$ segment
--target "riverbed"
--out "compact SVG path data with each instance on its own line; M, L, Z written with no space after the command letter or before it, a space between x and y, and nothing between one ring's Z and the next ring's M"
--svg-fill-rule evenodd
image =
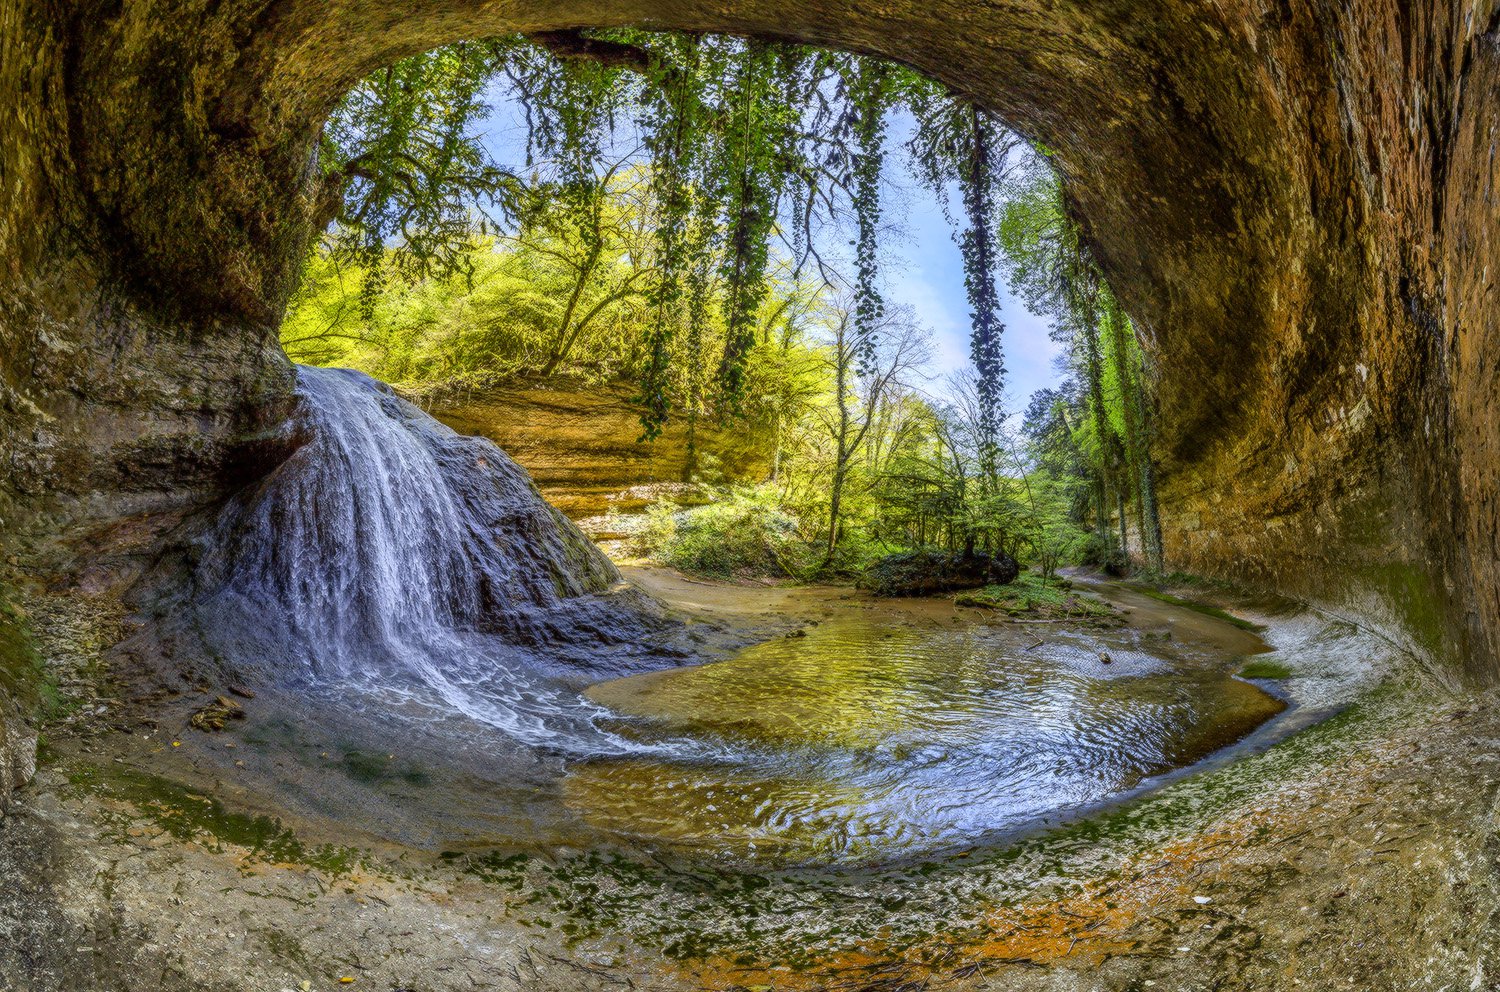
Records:
M667 573L631 571L630 579L690 619L759 630L762 642L703 666L606 682L587 690L644 740L686 737L865 757L910 778L908 761L935 740L973 740L1013 725L1017 714L997 705L1019 690L990 658L1038 650L1059 682L1019 688L1064 710L1096 696L1130 713L1168 673L1220 692L1249 654L1286 665L1288 676L1258 688L1288 704L1237 740L1215 738L1177 753L1203 759L1163 772L1148 760L1109 780L1101 802L1079 802L995 836L940 816L928 792L902 798L918 822L945 824L914 840L877 831L833 849L818 825L873 819L867 795L839 801L828 774L815 790L824 818L808 817L791 842L760 841L776 821L730 803L716 825L702 821L726 774L712 762L655 762L637 778L603 775L622 759L578 763L545 756L507 783L481 757L404 747L308 751L339 736L339 721L294 720L269 696L257 696L227 734L201 734L167 722L171 701L152 701L157 726L130 722L129 686L119 688L110 719L54 731L44 770L2 838L17 885L1 914L10 942L55 976L122 975L149 965L154 988L323 988L504 989L703 988L889 988L894 980L990 988L1159 987L1292 987L1289 976L1327 987L1444 987L1437 979L1480 966L1477 943L1432 941L1417 962L1408 931L1465 933L1458 921L1486 909L1482 851L1494 756L1469 746L1496 720L1491 710L1450 706L1371 634L1304 608L1219 594L1218 602L1264 627L1258 634L1121 587L1096 589L1125 612L1126 625L1104 630L1023 624L940 600L880 602L850 590L711 585ZM690 769L716 780L714 797L661 801L659 784ZM860 702L848 708L822 690L828 659L845 661ZM946 645L965 676L940 685L917 643ZM752 694L778 688L798 702L797 719L765 716ZM880 666L880 642L905 639L901 662ZM1129 725L1061 720L1045 726L1115 728ZM960 780L990 797L982 774ZM951 725L934 717L957 700ZM59 947L94 948L66 960ZM200 699L189 686L177 711ZM1149 662L1129 653L1149 643Z
M723 864L880 864L1013 837L1133 792L1145 783L1236 743L1287 708L1283 700L1233 673L1246 656L1271 650L1258 637L1225 623L1203 624L1191 610L1161 605L1135 622L1084 630L1006 622L948 602L897 603L816 587L798 592L802 612L820 614L784 636L754 645L721 662L631 676L593 685L586 695L621 717L620 728L645 742L695 741L683 752L589 761L571 767L563 785L566 801L583 821L620 841L687 851ZM660 573L639 571L635 580L681 606L682 582L671 588ZM764 595L754 588L738 587L748 608Z

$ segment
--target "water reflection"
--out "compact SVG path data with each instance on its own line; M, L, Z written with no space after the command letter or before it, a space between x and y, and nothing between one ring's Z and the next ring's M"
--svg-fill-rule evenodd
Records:
M1059 633L1037 650L1017 649L1013 635L980 625L954 628L850 618L833 619L803 636L761 644L724 663L624 678L592 687L589 696L625 716L636 734L665 740L685 734L722 745L734 760L638 758L603 759L573 765L563 786L566 802L593 827L624 839L731 859L788 863L865 862L912 854L1013 828L1129 790L1145 778L1192 762L1244 735L1283 708L1280 702L1223 671L1229 659L1176 648L1145 653L1124 642L1110 646L1111 664L1101 663L1096 639Z

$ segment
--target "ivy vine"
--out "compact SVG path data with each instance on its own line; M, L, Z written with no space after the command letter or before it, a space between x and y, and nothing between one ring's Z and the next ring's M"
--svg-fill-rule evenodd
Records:
M331 248L363 266L371 301L387 277L416 280L462 267L467 248L497 225L524 221L528 209L566 210L586 240L601 193L594 169L611 141L626 132L639 144L640 166L649 170L654 205L655 279L648 299L654 313L637 398L645 438L657 438L676 405L695 420L704 404L695 374L684 391L674 387L674 361L704 369L701 331L711 296L719 300L727 333L716 366L716 408L724 416L739 412L747 385L746 360L757 337L774 240L785 241L796 279L810 266L825 283L840 282L839 267L823 260L824 226L852 216L854 325L858 360L868 368L885 309L878 262L888 122L902 107L916 120L908 151L913 170L949 210L949 187L959 189L964 218L955 224L971 312L972 349L987 437L998 440L1004 372L997 265L996 210L1015 139L978 108L912 71L875 59L806 47L724 37L621 31L555 33L463 43L403 61L359 85L327 126L323 154ZM526 183L490 159L477 132L485 113L484 93L501 83L517 98L527 126L526 166L546 160L558 178L545 189L547 205L525 198Z

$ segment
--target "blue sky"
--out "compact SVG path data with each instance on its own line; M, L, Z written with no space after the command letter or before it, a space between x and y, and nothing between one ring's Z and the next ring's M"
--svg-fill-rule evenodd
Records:
M904 142L913 122L899 118L890 129L892 149L886 168L886 216L895 226L881 241L888 300L913 306L921 319L935 331L937 377L968 365L970 320L961 259L951 227L934 195L918 186L906 173L904 151L897 146ZM1023 302L1012 295L1002 273L998 278L1002 296L1002 312L1005 328L1003 343L1006 377L1007 410L1022 414L1032 393L1059 380L1054 361L1062 349L1049 338L1047 322L1028 311ZM934 389L940 391L941 382L934 382Z
M969 309L964 286L962 263L951 228L935 196L908 175L902 146L913 124L909 117L893 119L885 175L884 230L880 242L883 290L888 303L912 307L934 334L934 356L931 380L924 389L942 397L946 375L968 365L969 339ZM1032 393L1058 381L1055 361L1061 348L1049 339L1047 322L1029 312L1021 301L1012 296L1001 275L1007 410L1022 414ZM486 124L485 141L496 161L515 168L524 163L525 130L519 106L497 85L488 94L493 111Z

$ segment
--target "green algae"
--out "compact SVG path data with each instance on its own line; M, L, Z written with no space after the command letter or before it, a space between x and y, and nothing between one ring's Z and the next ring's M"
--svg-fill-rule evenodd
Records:
M1282 680L1292 677L1292 669L1284 663L1261 659L1257 659L1247 663L1236 673L1241 677L1247 679Z
M1024 573L1007 585L991 585L958 594L954 599L955 605L1000 610L1011 616L1052 617L1089 621L1113 622L1119 618L1118 611L1093 596L1072 592L1072 583L1064 579L1045 579L1032 573Z
M1139 582L1130 582L1125 584L1129 588L1149 597L1168 604L1193 611L1222 621L1247 631L1259 633L1265 630L1265 626L1234 615L1223 609L1206 603L1173 595Z
M4 589L0 587L0 694L27 708L39 705L45 714L63 706L63 700L56 687L46 680L42 658L23 612L10 598Z
M432 783L430 774L415 763L408 761L397 763L393 756L352 749L344 751L342 764L347 774L355 780L367 784L376 784L389 781L398 780L414 786L426 786Z
M68 770L68 782L76 789L128 802L146 819L176 839L200 844L219 854L229 845L245 849L258 860L299 864L335 876L347 875L362 862L363 854L355 849L334 845L312 845L304 843L279 818L235 812L227 809L220 800L162 777L132 769L80 764Z
M1162 788L1100 812L1087 813L1015 841L886 867L843 869L734 870L634 852L591 850L550 859L513 855L455 854L451 861L461 872L513 893L533 926L555 929L569 939L624 938L676 960L699 960L719 956L746 967L772 960L795 971L812 968L841 951L879 948L879 954L914 961L938 945L983 941L988 931L987 910L1078 893L1091 880L1109 880L1125 864L1254 806L1270 784L1316 773L1376 737L1406 723L1425 701L1419 686L1397 677L1362 694L1358 701L1265 749L1189 773ZM1267 833L1249 843L1270 843L1276 838Z

